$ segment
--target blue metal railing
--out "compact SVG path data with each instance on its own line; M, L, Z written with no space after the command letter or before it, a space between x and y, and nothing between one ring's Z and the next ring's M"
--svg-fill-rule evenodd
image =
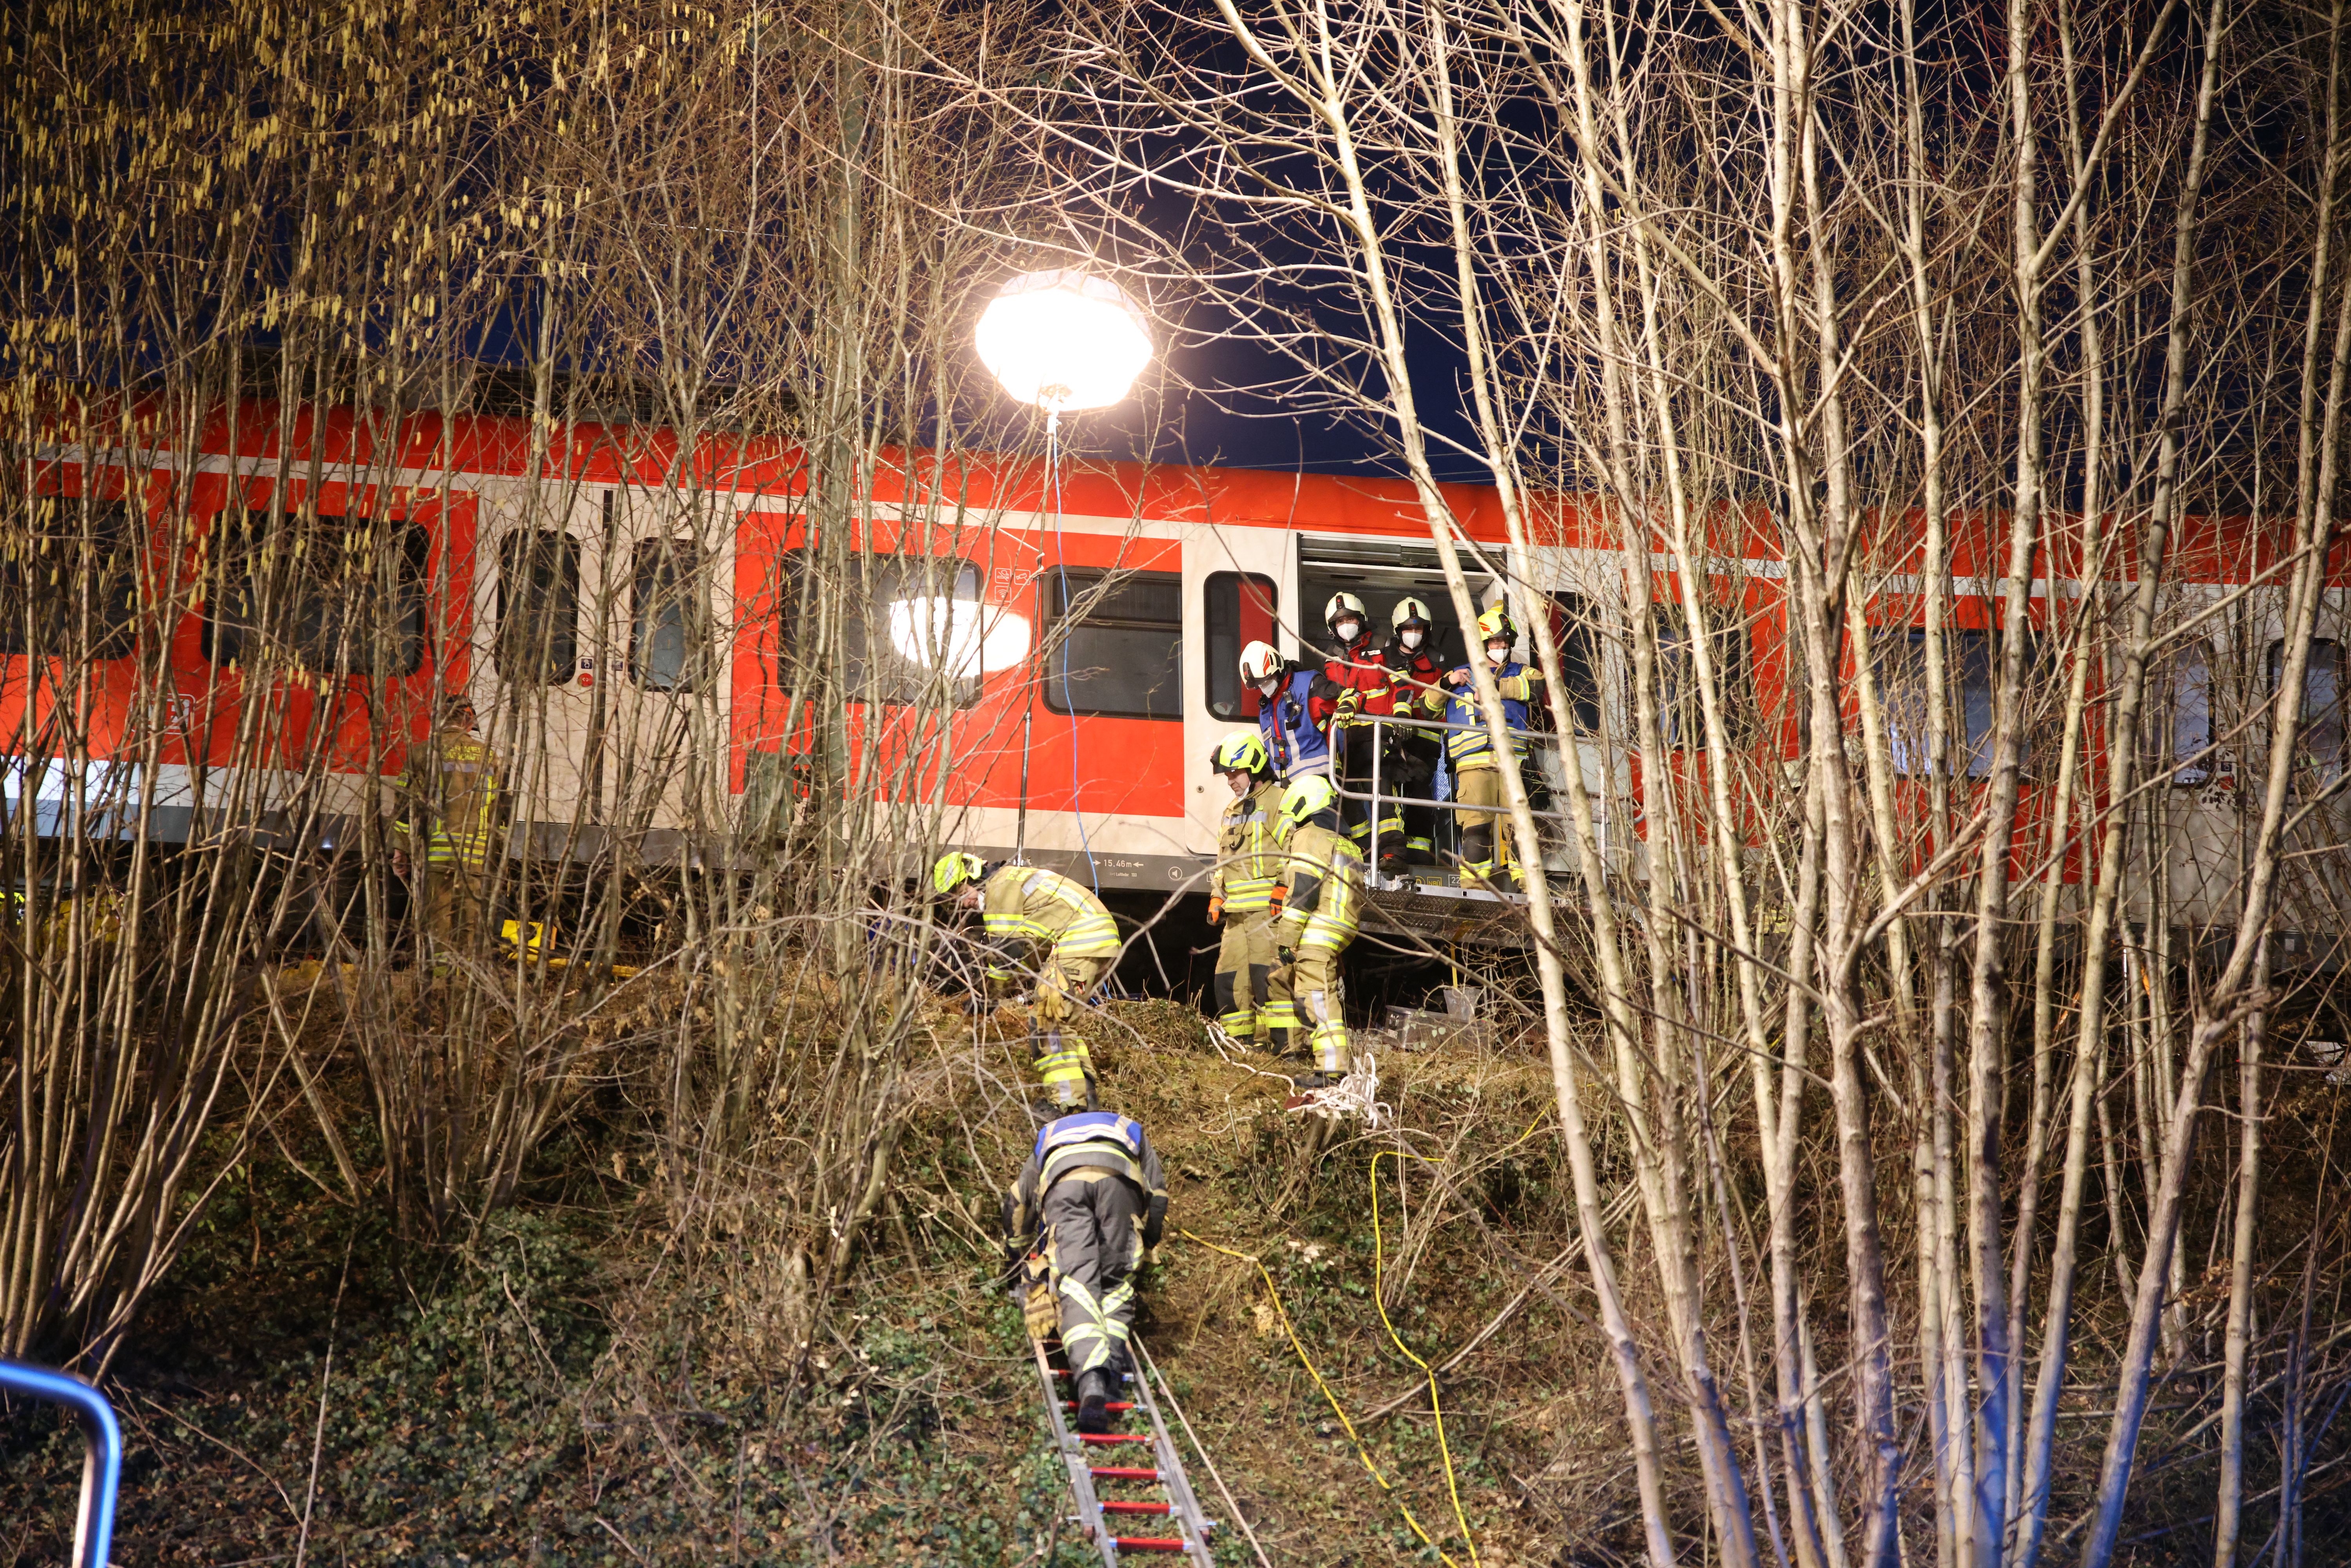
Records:
M21 1396L68 1406L74 1414L84 1436L86 1458L72 1562L76 1568L108 1568L122 1458L121 1432L110 1403L95 1387L78 1376L20 1362L0 1359L0 1393Z

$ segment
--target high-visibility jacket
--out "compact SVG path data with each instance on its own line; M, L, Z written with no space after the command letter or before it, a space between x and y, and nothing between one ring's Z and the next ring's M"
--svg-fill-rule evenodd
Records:
M429 864L482 869L488 860L501 787L495 752L468 730L455 726L443 728L422 747L412 747L399 787L403 819L395 823L395 831L406 834L413 844L422 838Z
M1259 781L1247 794L1233 799L1220 822L1217 862L1210 876L1209 893L1223 899L1227 911L1245 914L1269 908L1286 858L1276 841L1277 815L1284 787L1273 779Z
M1273 697L1261 703L1258 719L1278 777L1285 780L1307 774L1328 772L1330 749L1324 730L1330 713L1328 703L1314 693L1322 677L1317 671L1293 670L1288 673Z
M1479 712L1477 687L1473 680L1448 690L1444 716L1448 726L1462 727L1447 730L1447 754L1454 772L1496 767L1490 738ZM1514 760L1522 760L1527 751L1525 735L1531 719L1531 706L1542 682L1540 671L1517 663L1507 663L1495 670Z
M983 922L997 956L987 969L992 977L1006 978L1017 972L1016 959L1025 944L1046 949L1061 957L1114 957L1121 946L1113 919L1096 895L1061 874L1033 866L1006 864L990 876L983 886Z
M1364 852L1348 836L1313 821L1294 828L1288 841L1287 889L1277 939L1282 946L1339 950L1349 945L1357 934L1365 885Z
M1355 705L1360 712L1387 716L1395 711L1395 673L1387 667L1384 651L1374 646L1367 636L1343 647L1322 665L1323 685L1316 691L1335 707L1349 690L1361 694Z
M1063 1175L1084 1169L1107 1170L1133 1185L1147 1202L1141 1233L1145 1246L1157 1246L1169 1197L1161 1163L1138 1122L1110 1112L1083 1112L1062 1116L1040 1129L1030 1156L1006 1197L1004 1208L1005 1235L1023 1243L1035 1235L1043 1195Z

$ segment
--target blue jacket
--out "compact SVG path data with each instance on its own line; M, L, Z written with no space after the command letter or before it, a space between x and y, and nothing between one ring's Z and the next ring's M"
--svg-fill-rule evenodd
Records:
M1453 772L1495 766L1490 739L1479 713L1474 682L1447 688L1444 719L1448 726L1470 727L1448 729L1445 739ZM1541 673L1517 662L1497 667L1494 674L1501 695L1505 724L1511 732L1512 758L1524 759L1531 703L1542 679Z
M1329 752L1327 737L1317 718L1322 704L1311 692L1320 676L1320 671L1292 669L1271 699L1261 702L1259 721L1277 775L1283 779L1328 770Z
M1080 1170L1109 1170L1133 1186L1144 1201L1143 1239L1145 1246L1157 1246L1167 1206L1167 1192L1161 1162L1138 1123L1110 1112L1081 1112L1061 1117L1041 1128L1029 1158L1007 1195L1002 1214L1007 1240L1022 1248L1037 1236L1044 1194L1062 1175Z

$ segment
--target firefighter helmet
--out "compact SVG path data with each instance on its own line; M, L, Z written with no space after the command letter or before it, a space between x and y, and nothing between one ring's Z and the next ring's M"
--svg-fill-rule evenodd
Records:
M1393 608L1391 613L1392 629L1399 632L1409 626L1417 625L1426 631L1433 625L1428 606L1417 598L1407 597L1399 600Z
M1361 625L1368 625L1368 617L1364 601L1356 595L1345 592L1333 594L1326 605L1324 617L1326 628L1335 632L1335 624L1343 616L1351 614Z
M978 856L967 852L953 852L943 856L934 864L931 880L936 892L941 897L952 894L967 882L976 881L981 876L984 867Z
M1518 637L1518 628L1504 605L1498 603L1481 613L1478 622L1481 643L1506 638L1515 643Z
M1237 771L1256 774L1266 770L1270 764L1270 755L1259 732L1255 729L1236 729L1223 737L1212 750L1211 758L1212 769L1219 774Z
M1254 685L1279 676L1283 662L1278 651L1270 644L1261 641L1249 643L1241 653L1238 662L1239 674L1243 681Z
M1292 780L1285 791L1278 811L1285 830L1291 830L1331 808L1336 800L1336 791L1329 778L1321 774L1308 774Z

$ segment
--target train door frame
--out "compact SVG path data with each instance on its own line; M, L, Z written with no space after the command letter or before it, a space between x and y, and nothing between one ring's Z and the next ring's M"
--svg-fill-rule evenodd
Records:
M471 685L475 702L484 716L483 733L502 758L510 797L515 800L511 842L525 858L565 862L585 859L601 848L601 791L584 775L586 751L606 670L588 614L598 590L593 578L605 487L581 484L559 515L535 517L526 490L520 507L507 503L479 528L475 593L475 653ZM508 540L530 531L559 535L570 543L569 673L558 679L552 659L541 681L519 681L498 654L507 622L506 588Z
M1298 643L1292 625L1299 572L1298 534L1287 529L1207 525L1186 535L1181 550L1184 632L1187 652L1183 666L1184 774L1187 846L1193 853L1213 856L1220 821L1229 795L1212 777L1207 756L1219 738L1230 729L1254 725L1254 718L1218 718L1209 708L1213 675L1207 622L1207 590L1211 579L1220 574L1236 573L1270 578L1275 586L1276 646L1294 659Z
M602 729L590 742L603 765L599 782L608 842L617 829L638 833L637 852L650 861L667 862L689 852L689 845L727 832L732 822L732 685L737 645L733 574L746 497L731 490L699 486L621 486L605 491L596 597L599 686L604 693ZM651 604L642 603L649 579L666 581ZM681 545L693 553L681 578L677 563ZM667 670L674 634L679 671ZM684 618L674 628L666 622L674 608Z

